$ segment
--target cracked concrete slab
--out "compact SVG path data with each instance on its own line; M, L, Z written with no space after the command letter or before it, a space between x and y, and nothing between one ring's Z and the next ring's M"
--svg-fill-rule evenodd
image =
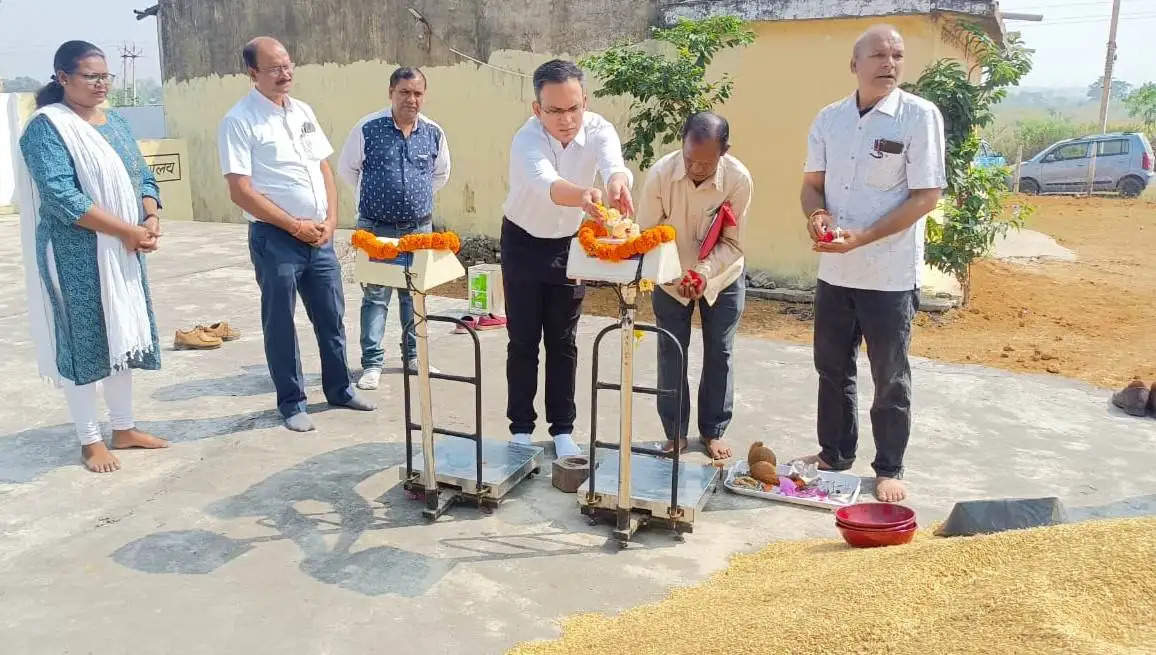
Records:
M662 532L642 532L633 547L619 553L607 543L608 528L586 524L572 495L562 494L542 476L519 486L492 515L462 506L430 525L397 483L404 456L400 376L388 371L374 396L382 408L371 414L327 409L320 394L316 348L303 311L297 324L317 431L300 436L283 430L273 409L273 391L265 372L255 283L248 262L244 225L169 223L159 252L149 263L165 350L163 370L134 377L139 425L175 441L168 451L122 453L123 471L99 476L82 471L62 396L37 381L24 319L20 267L0 268L0 391L7 401L0 413L0 627L6 652L25 653L411 652L496 653L517 642L557 635L557 619L577 611L611 612L661 598L671 586L694 583L724 566L729 556L781 539L837 536L828 513L720 493L713 495L685 544ZM924 525L947 516L954 501L977 498L1058 496L1079 517L1134 515L1156 509L1156 420L1127 417L1110 406L1109 391L1055 377L1023 376L986 368L914 360L914 431L908 458L912 503ZM808 347L739 338L734 421L728 435L740 449L761 439L783 456L810 453L814 446L815 379ZM481 333L485 376L483 419L487 435L504 435L504 332ZM245 332L241 340L209 353L167 351L175 328L224 319ZM433 363L446 372L467 372L468 340L439 325L430 339ZM580 326L579 431L588 435L591 338L609 319L585 316ZM447 383L436 383L433 410L439 423L462 425L472 414L471 396ZM868 410L871 384L860 383L862 448L853 472L867 476L873 451ZM639 439L660 435L651 400L638 400L635 411ZM0 261L18 261L18 227L0 220ZM350 361L356 363L358 288L346 287ZM654 341L648 337L639 352L639 380L654 380ZM614 400L604 395L598 430L616 435ZM386 337L387 355L395 365L399 329L391 316ZM451 314L464 310L462 301L435 298L431 310ZM702 368L697 345L689 357L692 376ZM603 354L603 370L614 372L612 347Z

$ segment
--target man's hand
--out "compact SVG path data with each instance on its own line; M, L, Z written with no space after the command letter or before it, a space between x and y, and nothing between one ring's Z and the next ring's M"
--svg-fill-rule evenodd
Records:
M598 206L602 204L602 193L600 189L591 187L583 191L581 198L581 206L584 212L589 216L601 216L602 209Z
M818 243L824 233L830 230L831 215L824 211L818 211L807 219L807 227L809 235L813 242Z
M700 274L693 270L688 270L680 282L678 291L680 295L693 301L697 300L702 297L705 287L705 280Z
M813 247L814 252L839 254L848 252L865 244L864 238L862 232L842 230L842 241L816 241Z
M630 216L634 215L634 207L629 187L624 175L617 174L612 176L607 188L610 204L624 216Z
M317 224L318 232L317 240L313 244L314 246L320 248L327 244L333 237L335 230L335 222L331 223L329 220Z
M311 245L315 244L321 233L320 225L315 221L309 219L297 218L294 228L288 232L300 241Z

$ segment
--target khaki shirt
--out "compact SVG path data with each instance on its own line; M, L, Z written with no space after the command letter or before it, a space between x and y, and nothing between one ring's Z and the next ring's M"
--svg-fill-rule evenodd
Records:
M752 194L752 179L748 170L739 160L729 154L722 157L715 175L697 186L687 177L681 149L662 157L648 172L636 219L641 229L648 229L659 224L669 224L676 229L676 243L682 268L698 272L706 281L703 298L712 306L719 293L745 273L742 239ZM738 226L724 227L715 246L705 259L699 261L699 250L718 209L726 201L730 201ZM664 285L665 290L684 305L691 301L678 294L678 282Z

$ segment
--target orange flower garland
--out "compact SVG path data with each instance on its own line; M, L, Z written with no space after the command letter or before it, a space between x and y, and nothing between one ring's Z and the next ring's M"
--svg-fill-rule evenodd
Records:
M578 232L579 243L588 256L611 262L619 262L638 255L643 255L663 243L674 241L676 234L674 228L668 225L661 225L644 231L636 238L620 244L599 243L597 238L606 237L608 233L603 225L595 221L588 220L583 223Z
M457 234L450 231L438 233L418 233L402 236L396 244L382 242L370 232L365 230L357 230L352 237L352 244L355 248L365 251L371 259L389 260L397 258L402 252L413 252L417 250L449 250L456 254L460 249L460 240Z

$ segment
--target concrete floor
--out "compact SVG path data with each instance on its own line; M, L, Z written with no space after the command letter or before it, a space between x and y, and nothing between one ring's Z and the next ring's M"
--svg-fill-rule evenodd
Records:
M8 399L0 416L0 628L6 653L232 653L499 652L519 641L556 636L558 619L575 612L616 610L660 599L671 586L693 583L726 565L727 557L782 538L837 537L830 514L717 493L684 544L661 532L644 533L623 553L607 543L608 529L588 526L571 496L552 489L547 476L526 482L491 516L463 506L429 526L396 482L403 459L400 374L388 373L375 397L382 409L371 414L326 409L320 393L316 349L301 311L302 352L318 431L300 436L282 429L275 412L260 339L257 292L249 265L244 226L171 223L150 269L165 349L163 371L135 376L139 426L175 441L168 451L122 453L123 471L99 476L82 470L61 393L37 382L24 315L18 225L0 219L0 392ZM957 499L1060 496L1077 517L1150 513L1156 504L1156 420L1130 418L1110 407L1108 391L1056 377L1020 376L990 369L915 360L915 425L907 475L922 525L943 518ZM737 344L736 413L729 435L741 449L760 439L784 456L812 453L816 381L809 348L742 338ZM484 422L489 435L504 435L504 332L482 333L485 371ZM245 337L217 352L167 352L174 328L223 319L242 329ZM467 372L467 339L437 325L431 340L434 363L447 372ZM591 336L608 319L584 318L580 336L579 430L588 435ZM459 423L473 412L461 389L438 386L434 402L438 422ZM357 369L357 287L347 288L350 365ZM659 435L650 401L638 401L636 426L643 439ZM860 413L865 436L857 473L867 475L872 454L867 407ZM599 429L615 435L613 399L605 395ZM640 377L653 379L653 340L640 350ZM434 311L460 313L461 301L431 299ZM391 317L388 354L395 359L398 328ZM602 359L611 373L616 355L611 347ZM691 354L692 375L701 367L697 347Z

